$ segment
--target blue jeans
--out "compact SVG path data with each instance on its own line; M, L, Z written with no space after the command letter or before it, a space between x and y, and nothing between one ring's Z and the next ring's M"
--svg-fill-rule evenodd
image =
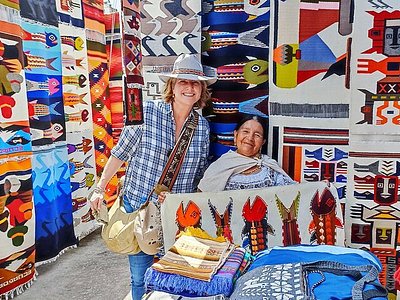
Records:
M142 251L134 255L128 255L130 267L131 279L131 291L133 300L140 300L145 293L144 284L144 275L146 271L153 263L154 256L146 254ZM134 210L130 204L129 200L124 197L123 202L126 212L133 212Z

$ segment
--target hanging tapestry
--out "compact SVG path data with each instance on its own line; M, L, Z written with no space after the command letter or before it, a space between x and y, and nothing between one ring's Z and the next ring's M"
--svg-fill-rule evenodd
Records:
M310 120L308 126L300 127L278 126L285 122L280 119L276 121L275 117L271 117L272 125L270 139L273 145L271 148L272 157L277 160L281 159L283 168L291 178L298 182L310 182L326 180L333 183L338 193L341 205L345 205L346 195L347 173L347 168L349 136L349 131L346 129L335 129L313 128L311 123L316 121Z
M19 2L21 17L40 22L46 24L54 26L58 26L58 17L56 9L55 0L19 0Z
M65 122L63 102L62 96L61 57L60 37L58 29L22 21L24 57L26 61L25 69L26 77L26 85L28 100L28 109L32 138L32 146L47 145L57 141L65 141Z
M34 149L35 153L33 157L32 164L33 190L35 202L36 222L36 262L45 262L54 260L64 251L70 247L75 246L77 242L74 232L73 224L70 173L68 162L68 158L67 147L61 143L57 143L43 147Z
M79 240L94 230L96 227L92 213L87 202L87 198L89 193L94 187L96 179L93 136L92 111L89 80L86 36L84 29L59 23L61 39L63 78L63 91L64 107L66 115L68 159L69 163L72 202L75 234Z
M110 152L114 145L112 134L110 103L110 98L108 86L109 74L108 69L106 47L105 43L98 41L93 41L88 39L87 41L89 72L89 79L91 98L93 113L93 130L95 154L97 176L100 176L110 155ZM115 195L118 183L118 178L115 175L109 182L106 189L106 199L109 205L111 205L115 199Z
M61 39L61 44L63 95L65 113L66 127L66 132L80 132L83 130L92 130L92 112L90 102L90 91L88 69L88 60L86 50L87 46L85 38L85 30L80 28L65 25L60 23L59 27Z
M400 194L400 154L397 150L400 142L400 137L391 136L391 141L371 142L365 141L353 142L351 151L349 153L349 177L352 183L349 187L346 209L346 238L348 246L356 248L367 248L378 257L382 264L383 269L379 276L380 281L388 290L390 299L400 299L400 295L397 290L397 285L394 280L394 273L400 266L398 259L400 252L398 239L400 216L400 208L399 204Z
M144 85L143 90L144 100L161 98L163 83L160 79L157 74L171 72L173 64L178 55L183 53L196 54L200 53L201 29L201 1L190 1L186 0L182 1L167 2L158 0L151 0L146 2L140 1L141 29L141 40L143 56L143 69Z
M22 42L20 37L0 32L0 55L2 58L0 61L0 122L13 124L16 122L28 120L28 111L26 103L26 89L24 81L25 79L25 74L23 70L24 58L22 47ZM21 30L22 29L18 26L12 28Z
M0 126L1 130L0 143L0 154L5 154L9 155L13 153L31 151L31 137L29 129L27 100L26 99L25 73L23 69L23 58L22 43L20 37L6 33L0 32L0 49L2 59L0 62ZM12 23L3 22L5 29L12 30L21 30L20 26Z
M299 0L283 2L275 0L272 25L273 35L271 58L271 70L272 80L270 86L270 96L273 100L270 104L270 117L272 122L273 116L297 117L302 118L306 117L313 118L313 127L319 127L326 128L325 119L335 119L342 118L339 123L348 122L350 97L347 83L349 76L349 58L347 54L350 50L351 41L350 36L341 34L341 27L346 20L339 18L340 9L346 10L346 5L339 6L339 1L318 1L314 4L307 1ZM292 119L287 118L287 122L293 124ZM324 91L335 91L331 93L324 93ZM302 125L303 119L297 121ZM331 128L337 128L331 124ZM345 124L345 129L349 125Z
M85 28L91 30L93 34L97 33L101 35L105 35L104 14L104 4L103 0L82 0L84 16Z
M356 61L353 65L352 76L351 129L353 134L367 134L371 133L383 135L388 134L398 134L400 129L400 71L397 65L400 58L400 50L398 46L398 35L400 14L398 1L387 0L376 3L370 1L357 4L355 19L363 20L354 24L354 41L352 49L352 55Z
M74 229L76 237L80 239L86 236L98 227L91 210L88 201L88 196L95 186L96 180L96 175L93 139L93 130L85 130L81 132L67 132L67 145L69 164L72 205Z
M271 27L273 34L271 45L270 61L271 70L269 114L269 134L270 142L267 149L274 159L282 163L283 168L298 182L326 180L335 184L340 202L344 206L346 198L347 168L349 137L349 105L350 101L349 78L349 66L353 12L348 5L337 0L312 2L301 0L286 2L275 0L274 10L271 16Z
M85 24L84 25L83 12L82 1L80 0L67 0L69 1L61 0L55 0L56 4L56 9L58 13L59 21L62 23L71 24L71 25L79 27L84 28Z
M122 57L121 40L120 15L117 11L112 13L105 15L106 36L106 47L109 71L109 83L110 105L112 124L112 135L114 140L114 144L116 144L118 140L124 124L123 92L122 69Z
M25 288L30 286L35 274L35 219L32 198L32 185L31 160L30 155L23 154L7 155L0 155L0 260L0 298L10 298L21 293Z
M125 90L124 97L125 125L134 125L143 123L143 113L142 96L143 80L141 38L141 18L139 6L139 1L128 1L124 0L122 4L123 10L123 33L122 46L123 63L125 78L124 86Z
M19 4L19 0L0 0L0 4L3 5L7 6L16 10L19 10L20 9Z
M247 248L254 254L264 249L279 245L314 244L343 245L344 241L343 218L335 188L328 188L326 183L318 182L262 189L228 191L213 193L169 194L161 207L161 212L164 242L165 250L169 248L174 242L176 235L187 226L201 228L211 234L216 233L216 236L223 236L232 242ZM170 221L175 219L175 223Z
M218 80L212 87L212 106L203 112L207 115L213 115L210 119L211 123L212 141L209 152L216 158L230 149L234 149L233 132L239 117L238 112L252 113L264 117L268 117L268 83L269 79L268 72L270 5L270 1L263 0L255 2L248 1L231 3L220 3L213 1L206 1L203 6L202 27L202 42L201 47L202 61L205 66L205 71L210 75L217 74Z

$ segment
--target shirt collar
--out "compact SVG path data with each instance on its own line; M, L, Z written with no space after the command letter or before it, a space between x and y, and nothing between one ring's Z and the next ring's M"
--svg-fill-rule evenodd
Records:
M163 112L166 114L172 114L172 104L170 103L165 103L164 101L165 105L163 107ZM189 115L192 116L194 116L194 109L192 109Z

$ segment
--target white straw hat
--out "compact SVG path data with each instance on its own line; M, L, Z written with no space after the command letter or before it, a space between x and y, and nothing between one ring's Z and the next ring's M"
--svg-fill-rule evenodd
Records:
M173 71L169 74L160 74L159 76L162 81L166 82L170 78L182 79L195 80L206 81L207 85L213 84L218 79L215 77L209 77L204 74L202 65L198 59L194 54L181 54L175 61L173 67Z

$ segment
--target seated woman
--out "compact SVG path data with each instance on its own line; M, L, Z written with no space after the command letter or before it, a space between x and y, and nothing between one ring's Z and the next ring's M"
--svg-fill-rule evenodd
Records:
M266 141L265 137L267 132L266 125L262 118L255 115L244 115L238 124L234 133L234 142L237 148L236 152L230 151L224 154L209 166L198 186L199 190L205 192L214 192L226 190L250 189L287 185L296 183L285 172L276 161L261 153L262 146Z

